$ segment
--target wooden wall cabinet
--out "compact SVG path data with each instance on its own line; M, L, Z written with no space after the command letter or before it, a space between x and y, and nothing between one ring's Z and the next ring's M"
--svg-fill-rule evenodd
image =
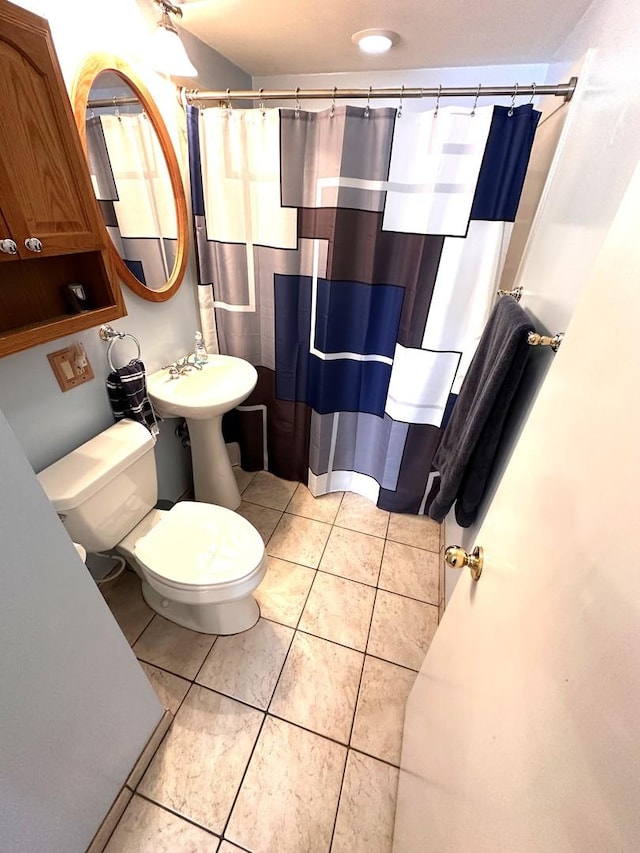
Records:
M124 302L108 251L108 237L100 216L47 21L4 0L0 4L0 357L126 315ZM69 303L67 284L81 283L87 295L87 309L79 313Z

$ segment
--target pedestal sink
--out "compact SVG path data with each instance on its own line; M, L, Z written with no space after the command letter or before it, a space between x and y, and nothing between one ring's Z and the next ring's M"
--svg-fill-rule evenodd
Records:
M209 355L207 363L199 370L194 367L174 378L166 367L147 376L148 393L157 414L162 417L184 417L188 425L191 446L195 499L235 509L239 506L241 498L224 443L221 426L222 415L240 403L251 393L257 382L257 372L251 364L239 358L223 355Z

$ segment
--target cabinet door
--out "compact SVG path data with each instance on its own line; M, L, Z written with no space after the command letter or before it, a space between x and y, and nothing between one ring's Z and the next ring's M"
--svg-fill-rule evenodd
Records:
M97 216L91 185L46 21L11 4L0 0L0 208L21 257L29 258L102 248L105 241ZM30 250L24 242L35 237L42 245L41 254Z
M20 259L17 253L17 246L6 222L0 212L0 262Z

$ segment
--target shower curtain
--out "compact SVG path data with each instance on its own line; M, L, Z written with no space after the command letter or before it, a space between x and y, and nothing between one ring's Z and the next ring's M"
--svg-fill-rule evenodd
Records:
M158 289L165 285L173 270L177 245L177 221L171 184L164 156L152 125L144 113L117 115L106 114L89 118L86 123L88 157L94 190L109 234L124 262L138 279L150 289Z
M445 107L420 113L348 106L325 111L188 108L192 200L199 272L199 304L207 348L247 359L257 367L259 379L253 394L226 419L225 437L240 442L243 468L266 469L283 478L304 481L314 495L345 489L367 496L381 508L398 512L424 513L438 473L431 469L433 456L494 299L522 187L539 113L529 104L515 109Z

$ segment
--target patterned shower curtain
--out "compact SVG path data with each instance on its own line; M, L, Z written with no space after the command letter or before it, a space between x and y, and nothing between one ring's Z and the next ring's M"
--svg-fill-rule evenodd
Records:
M314 496L341 489L363 494L387 511L423 513L434 485L433 456L495 297L539 115L529 104L514 109L449 107L397 116L395 108L365 109L350 106L323 111L189 108L188 121L193 210L199 270L199 303L208 349L241 357L256 365L259 377L255 392L226 419L225 438L239 442L245 470L266 469L283 478L306 482Z
M86 123L88 159L93 186L107 230L121 257L139 281L154 291L164 286L173 271L177 247L177 217L171 184L165 159L153 126L144 113L117 115L106 114L89 118Z

